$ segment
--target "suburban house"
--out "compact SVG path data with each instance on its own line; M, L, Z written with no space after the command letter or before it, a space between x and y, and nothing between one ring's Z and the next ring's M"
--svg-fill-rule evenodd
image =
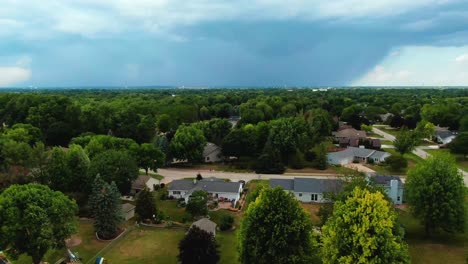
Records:
M365 131L357 130L353 128L346 128L332 133L336 140L338 141L343 138L353 138L362 139L367 138L367 135Z
M434 133L435 139L437 142L444 145L450 143L456 136L456 132L450 131L448 128L444 127L440 127L436 126L435 129Z
M124 203L126 204L122 204L122 214L125 220L126 221L134 217L135 211L135 206L129 203Z
M242 191L243 185L241 182L227 182L223 179L213 178L209 178L198 181L196 180L173 180L168 189L169 193L168 195L178 199L183 198L187 204L190 197L193 192L198 190L202 190L207 192L211 198L218 200L226 200L230 202L235 205L240 198L240 195Z
M401 205L403 200L403 195L404 191L403 187L403 183L399 177L397 176L381 175L375 174L370 176L370 178L371 182L379 186L382 186L385 190L388 196L390 197L394 204L399 205Z
M379 163L385 161L385 159L391 155L389 153L381 151L370 149L353 147L349 147L346 149L341 151L333 152L327 154L328 162L329 164L338 165L343 165L351 163L355 161L360 162L368 162L370 161L375 163Z
M293 193L296 199L302 202L316 202L320 203L329 202L329 200L324 197L324 193L335 192L340 192L342 189L342 181L337 179L327 179L305 178L296 178L292 179L270 179L269 183L271 187L281 186L285 191Z
M217 146L216 144L208 142L204 148L203 153L203 158L204 162L209 163L214 162L218 162L223 161L224 157L223 156L221 147Z
M359 147L360 145L364 145L370 148L377 149L381 148L381 143L380 139L375 139L367 138L367 135L365 131L357 130L351 127L342 127L337 131L332 133L334 136L335 142L338 143L339 147L343 148L350 147Z
M145 188L147 188L151 191L154 191L154 187L155 185L159 185L160 181L150 176L146 175L140 175L132 184L131 188L131 192L132 194L136 194Z
M387 123L385 122L389 121L390 118L394 116L392 113L387 113L379 115L380 118L383 123Z
M217 224L212 221L206 218L203 218L193 223L190 227L191 228L194 226L198 227L198 228L212 234L214 235L212 236L216 236L216 230Z

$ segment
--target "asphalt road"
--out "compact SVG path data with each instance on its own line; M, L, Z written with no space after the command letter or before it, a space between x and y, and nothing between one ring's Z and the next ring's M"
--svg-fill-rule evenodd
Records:
M439 147L437 146L417 146L413 151L414 154L424 159L425 159L431 156L432 155L425 151L427 149L436 149ZM375 127L373 127L373 132L377 134L382 136L385 140L388 140L393 142L396 138L392 135ZM458 170L462 173L464 180L465 186L468 186L468 172L460 169Z

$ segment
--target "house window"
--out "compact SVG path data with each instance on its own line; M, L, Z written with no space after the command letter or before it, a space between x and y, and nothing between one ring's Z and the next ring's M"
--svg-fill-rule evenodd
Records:
M302 193L299 193L298 196L301 197L302 197Z
M206 157L206 160L209 161L210 159L210 157Z
M318 199L318 195L316 194L311 194L311 201L317 201Z
M177 195L181 193L180 191L173 191L173 195L176 195L177 193Z
M400 196L398 196L397 199L397 201L400 201Z

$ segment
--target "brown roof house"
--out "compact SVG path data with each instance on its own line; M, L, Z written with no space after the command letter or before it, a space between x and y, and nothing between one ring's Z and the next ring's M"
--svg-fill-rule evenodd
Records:
M203 218L193 223L190 228L191 228L194 226L198 227L198 228L207 232L213 234L213 236L216 236L216 230L217 224L212 221L206 218Z
M361 130L357 130L353 128L347 128L336 132L332 132L332 133L337 141L338 140L342 138L366 138L367 136L366 132Z
M154 186L160 184L160 181L150 176L146 175L141 175L132 183L131 192L132 194L136 194L145 188L148 188L150 191L154 191Z

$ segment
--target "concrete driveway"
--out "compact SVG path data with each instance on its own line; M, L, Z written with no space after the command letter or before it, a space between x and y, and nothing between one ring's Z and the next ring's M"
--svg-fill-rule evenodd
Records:
M374 126L372 128L373 130L372 131L376 134L377 134L381 136L386 140L391 141L393 142L396 138L396 137L382 130L377 128Z
M361 164L357 163L350 163L342 166L345 167L355 170L359 172L370 173L374 173L375 171Z

